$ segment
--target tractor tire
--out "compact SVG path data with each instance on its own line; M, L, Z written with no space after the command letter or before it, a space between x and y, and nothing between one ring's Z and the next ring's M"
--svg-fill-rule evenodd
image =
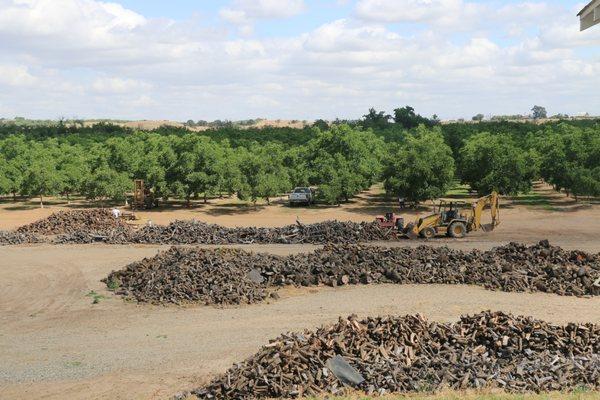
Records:
M421 237L426 239L430 239L435 237L436 233L435 229L431 227L428 227L421 230L420 235Z
M464 223L460 222L454 222L449 226L448 231L449 236L453 238L464 238L466 235L467 229Z

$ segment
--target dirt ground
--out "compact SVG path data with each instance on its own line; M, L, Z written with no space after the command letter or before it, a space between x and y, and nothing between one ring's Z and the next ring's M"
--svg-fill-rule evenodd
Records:
M254 353L263 344L285 331L316 327L353 313L365 315L421 313L429 318L442 321L456 320L461 314L493 309L529 315L558 323L575 321L600 323L600 298L577 298L543 294L506 293L488 291L478 287L443 285L379 285L338 288L286 289L280 300L264 304L225 309L201 306L181 308L140 305L125 302L109 293L100 280L112 270L138 259L156 254L160 247L147 246L133 247L96 245L86 246L42 246L0 247L0 282L0 398L86 399L93 398L118 399L166 399L180 390L193 388L236 362ZM279 254L310 250L313 246L251 246L254 251L274 250ZM101 297L98 304L92 304L91 291Z
M442 285L381 285L332 288L284 289L280 301L236 308L149 306L126 302L112 295L100 281L111 271L143 257L152 256L167 246L119 246L97 245L63 246L34 245L0 247L0 399L165 399L182 390L197 387L232 364L256 352L261 345L285 331L313 328L350 314L368 315L420 313L431 319L442 321L456 320L460 315L490 309L529 315L557 323L576 322L600 322L600 298L577 298L538 294L491 292L478 287ZM475 233L462 240L435 239L427 243L463 249L477 248L486 249L512 241L531 243L546 238L554 245L600 253L600 206L581 206L539 187L534 197L503 201L502 224L492 233ZM295 222L297 215L304 223L330 219L368 221L393 206L376 193L367 192L354 202L341 207L291 208L281 205L252 207L226 199L190 209L174 207L158 212L141 212L142 222L167 223L172 220L193 218L230 226L244 225L277 226ZM0 206L0 229L10 229L46 216L55 210L81 206L56 203L44 209L37 208L33 202L15 204L5 200ZM284 255L314 249L311 245L257 245L244 248ZM424 243L405 240L392 244L414 246Z

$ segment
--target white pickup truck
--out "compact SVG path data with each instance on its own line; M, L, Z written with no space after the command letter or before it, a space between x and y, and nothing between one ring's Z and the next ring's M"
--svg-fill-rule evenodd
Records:
M289 202L291 206L299 204L305 205L309 205L314 203L315 199L315 193L314 189L307 187L296 187L289 195Z

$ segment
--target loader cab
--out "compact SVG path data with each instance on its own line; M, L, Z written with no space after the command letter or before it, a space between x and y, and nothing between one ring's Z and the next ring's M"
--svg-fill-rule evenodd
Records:
M466 203L457 202L451 201L450 202L444 201L440 201L437 207L437 213L439 213L441 217L442 223L448 224L455 220L462 220L466 219L464 215L460 213L460 208L466 207Z

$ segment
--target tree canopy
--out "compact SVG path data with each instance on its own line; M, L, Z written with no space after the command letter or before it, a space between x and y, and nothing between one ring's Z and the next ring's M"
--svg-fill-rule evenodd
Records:
M402 197L409 201L417 202L440 197L445 194L454 179L455 167L451 149L444 143L443 136L440 129L429 130L424 126L420 126L414 134L408 137L405 143L394 146L392 151L388 154L386 165L383 176L385 189L397 196Z

